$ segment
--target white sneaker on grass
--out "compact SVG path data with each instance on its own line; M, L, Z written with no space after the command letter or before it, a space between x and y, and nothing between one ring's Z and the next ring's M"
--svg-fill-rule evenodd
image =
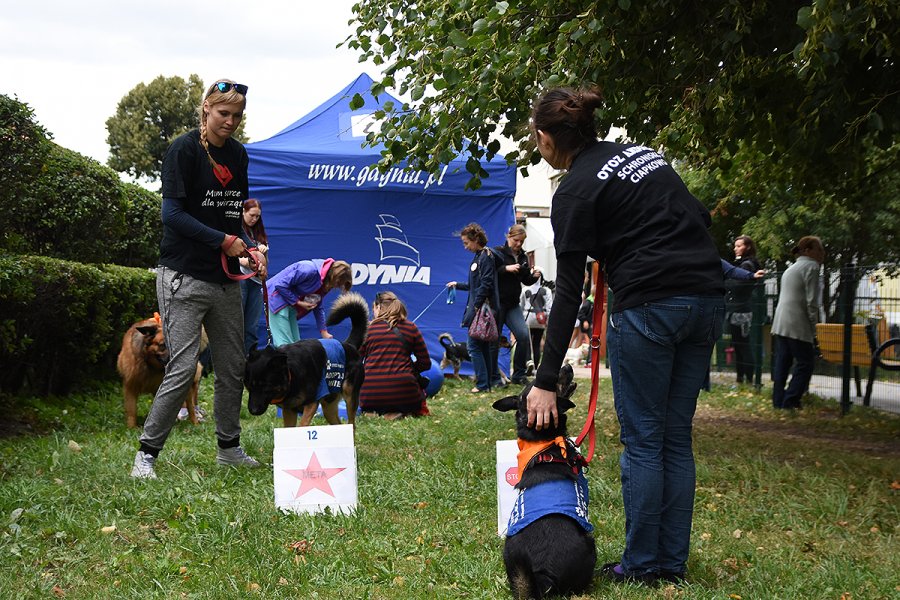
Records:
M136 454L134 461L133 468L131 472L131 477L142 479L156 479L157 477L154 467L156 457L139 450Z
M238 466L252 468L262 467L260 463L245 453L245 451L239 446L228 448L217 448L217 464L224 466Z

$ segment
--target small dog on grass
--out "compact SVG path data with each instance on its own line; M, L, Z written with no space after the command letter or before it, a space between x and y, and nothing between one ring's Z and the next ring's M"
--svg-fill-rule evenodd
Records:
M439 342L444 348L444 355L439 366L442 371L448 367L452 366L453 370L452 378L461 379L459 372L463 362L472 362L465 342L455 342L450 333L443 333L439 335ZM498 341L499 348L509 348L510 344L508 338L501 336ZM501 380L504 385L509 383L509 377L501 369L500 374Z
M562 365L557 386L558 425L540 431L527 427L527 396L532 387L531 383L517 396L509 396L496 401L492 407L501 412L515 410L518 445L519 481L515 487L520 491L510 517L503 554L509 585L514 597L520 600L556 595L584 593L592 582L596 560L596 547L588 517L588 485L583 473L584 460L567 436L565 411L575 406L570 399L577 386L571 365Z
M326 321L327 325L334 325L349 317L353 326L345 341L306 339L277 348L269 347L262 350L252 349L247 360L244 383L249 393L247 408L251 415L259 416L265 413L270 404L281 405L284 427L297 426L298 413L302 413L300 426L309 426L321 401L323 415L329 424L339 424L338 399L342 396L346 403L349 424L354 424L360 389L364 380L364 367L358 350L365 338L368 325L368 306L364 298L355 292L341 295L334 303Z

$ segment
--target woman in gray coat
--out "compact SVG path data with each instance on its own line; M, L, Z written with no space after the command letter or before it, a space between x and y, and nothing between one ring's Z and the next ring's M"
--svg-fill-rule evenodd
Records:
M777 409L801 409L800 399L807 389L813 370L815 358L814 338L820 310L819 271L825 257L825 250L820 238L813 236L804 236L792 250L797 259L782 275L781 289L772 325L772 333L774 341L774 353L772 369L773 387L773 406ZM786 387L789 372L791 376L790 384Z

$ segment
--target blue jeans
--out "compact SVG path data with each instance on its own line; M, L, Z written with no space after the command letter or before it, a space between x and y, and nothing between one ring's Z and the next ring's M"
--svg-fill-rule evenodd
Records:
M814 367L815 361L815 349L812 343L796 339L775 335L774 340L774 356L772 368L773 388L773 406L777 409L801 408L801 398L807 391ZM793 364L793 371L789 385L784 389Z
M472 360L476 381L476 386L480 391L488 390L494 385L497 378L497 356L499 348L497 342L486 342L467 337L467 348Z
M501 311L498 323L498 329L502 330L504 324L515 338L516 342L511 369L510 379L517 383L524 379L526 371L526 364L531 354L529 330L520 306L514 306L504 311Z
M262 285L249 279L240 281L244 319L244 343L245 355L249 354L250 350L258 346L258 334L260 317L262 316L263 304Z
M724 320L724 299L718 296L679 296L659 300L610 314L607 341L615 405L624 449L620 459L622 491L626 522L625 546L621 563L626 574L636 576L657 572L684 573L688 559L696 476L692 447L692 421L700 388L706 375L713 346L721 334Z

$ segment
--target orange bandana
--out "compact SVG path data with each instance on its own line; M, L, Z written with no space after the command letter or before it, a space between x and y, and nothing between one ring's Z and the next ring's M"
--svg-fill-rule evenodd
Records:
M566 441L563 436L559 436L549 441L527 441L520 438L516 441L520 450L517 455L518 467L518 473L520 481L527 466L534 457L545 450L555 446L560 446L562 457L567 459Z

